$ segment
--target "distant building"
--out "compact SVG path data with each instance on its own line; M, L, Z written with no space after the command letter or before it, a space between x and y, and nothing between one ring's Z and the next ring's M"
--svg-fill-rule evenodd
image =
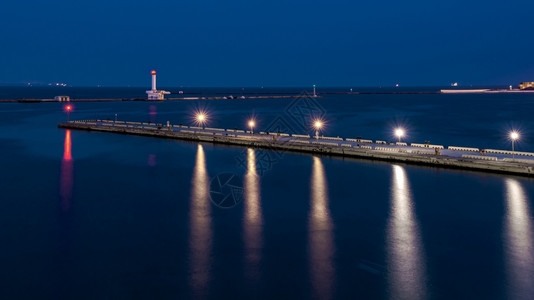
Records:
M61 102L68 102L70 101L70 97L68 96L55 96L55 100Z
M526 89L534 89L534 82L521 82L519 85L519 89L523 90Z

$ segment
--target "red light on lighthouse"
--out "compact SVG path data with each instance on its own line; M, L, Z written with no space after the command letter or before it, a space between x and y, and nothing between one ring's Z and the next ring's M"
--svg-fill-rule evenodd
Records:
M152 70L151 73L151 75L156 75L156 71L154 70Z

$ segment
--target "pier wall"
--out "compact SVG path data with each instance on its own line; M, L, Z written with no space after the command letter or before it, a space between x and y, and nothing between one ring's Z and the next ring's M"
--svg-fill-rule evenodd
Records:
M529 176L534 176L534 161L503 159L498 161L488 156L464 155L457 157L442 155L435 155L434 151L424 150L407 150L403 148L385 147L381 144L374 147L368 144L364 145L358 145L347 143L351 140L358 141L358 143L371 142L371 140L351 139L344 139L348 142L339 142L319 141L312 139L305 140L288 137L282 141L280 136L263 135L257 134L253 135L238 133L233 134L234 130L223 132L219 129L214 132L209 132L182 127L179 131L173 130L174 126L150 125L154 127L133 127L119 126L111 122L74 121L70 122L57 124L59 128L64 128L134 135L163 138L197 142L205 142L265 149L276 151L285 151L375 160L389 161L438 167L472 170Z

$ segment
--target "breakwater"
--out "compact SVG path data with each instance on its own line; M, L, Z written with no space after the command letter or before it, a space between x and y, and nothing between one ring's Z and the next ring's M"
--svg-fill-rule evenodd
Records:
M251 132L246 130L202 127L167 124L161 124L138 122L102 120L79 120L58 124L58 128L63 128L155 137L200 142L205 142L266 149L276 151L286 151L375 160L392 161L436 167L452 168L528 176L534 176L534 153L492 149L480 149L472 147L452 146L399 142L393 143L382 141L358 138L348 138L321 136L317 138L304 134L293 134L277 132Z
M199 100L227 100L240 99L244 100L265 99L280 99L286 98L290 99L295 98L300 98L303 96L300 94L298 95L274 95L234 96L230 95L226 96L205 96L183 97L169 97L162 100L156 100L144 98L100 98L82 99L72 98L67 101L59 101L55 99L0 99L0 103L35 103L58 102L64 103L71 102L124 102L135 101L140 102L146 101L153 102L176 101ZM316 97L322 97L320 96L313 96Z

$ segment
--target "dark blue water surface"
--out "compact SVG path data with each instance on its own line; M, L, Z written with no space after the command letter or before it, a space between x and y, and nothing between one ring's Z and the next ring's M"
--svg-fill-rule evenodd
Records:
M531 299L534 294L534 181L528 178L349 159L278 152L132 136L58 129L56 124L67 119L61 103L1 103L0 108L0 186L1 298L90 299L138 298L162 299L215 298L412 299ZM293 133L313 133L308 122L317 116L326 121L324 135L393 140L392 129L399 124L407 129L406 141L487 148L511 148L507 133L512 127L521 130L521 138L516 145L519 151L534 151L533 94L431 95L327 95L323 98L205 101L74 103L70 119L117 119L190 124L196 110L207 110L209 127L242 128L250 116L256 116L258 130L284 129ZM32 98L21 93L18 98Z

